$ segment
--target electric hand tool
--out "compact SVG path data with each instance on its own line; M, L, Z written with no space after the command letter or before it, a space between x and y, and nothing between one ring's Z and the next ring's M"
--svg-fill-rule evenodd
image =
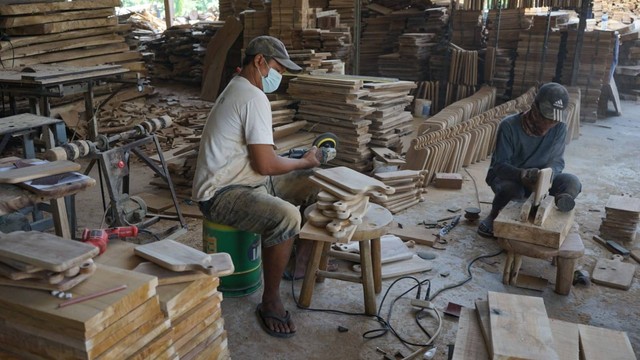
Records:
M321 156L319 160L321 164L325 164L336 157L337 151L336 151L338 140L336 135L332 133L327 132L319 135L313 140L312 146L316 146ZM303 157L310 149L292 149L287 152L281 155L281 156L298 159Z
M107 247L109 239L116 238L121 238L136 237L138 234L138 228L134 225L130 226L104 229L84 229L81 239L83 242L94 245L100 249L99 254L103 254Z

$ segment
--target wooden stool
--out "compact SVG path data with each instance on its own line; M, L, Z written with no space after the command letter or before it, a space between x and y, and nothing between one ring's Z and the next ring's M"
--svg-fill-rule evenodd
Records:
M502 238L498 238L498 242L501 247L507 251L507 257L503 273L503 284L516 285L518 273L522 262L522 256L525 256L544 259L555 258L557 266L556 275L556 286L555 291L559 294L564 295L568 295L572 286L573 276L576 260L584 254L585 249L581 237L577 231L571 231L558 249Z
M365 312L370 315L375 315L377 310L375 294L381 292L381 270L380 237L386 234L388 227L393 220L392 214L385 208L371 202L362 222L356 229L351 241L358 241L360 249L361 275L356 275L348 273L326 271L328 255L332 241L313 240L313 246L310 260L307 267L298 303L303 307L309 307L310 305L316 279L322 280L328 278L359 283L363 285ZM307 222L304 226L313 226Z

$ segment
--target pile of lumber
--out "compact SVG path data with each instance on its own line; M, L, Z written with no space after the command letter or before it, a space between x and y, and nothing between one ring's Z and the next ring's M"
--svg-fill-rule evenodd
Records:
M637 31L621 35L620 40L621 40L619 56L619 62L615 69L615 80L621 97L625 97L630 100L635 100L639 99L640 91L640 32Z
M294 118L296 111L291 107L296 102L287 98L270 101L272 113L273 136L277 153L282 154L291 149L298 148L309 148L314 139L314 134L307 131L303 130L307 124L307 121L295 121Z
M79 66L89 66L110 63L120 64L125 68L144 69L140 53L130 49L121 33L125 32L131 25L118 26L114 7L121 5L119 0L92 1L88 0L78 0L71 2L32 2L9 5L0 5L0 31L11 39L0 44L0 57L4 68L52 63Z
M371 145L381 146L402 151L402 138L411 134L413 129L413 118L411 112L404 110L412 103L413 97L409 95L409 92L416 87L415 83L408 81L396 81L392 82L368 83L364 84L364 88L370 91L364 99L371 102L370 106L375 108L374 112L365 117L372 122L368 130L372 134Z
M338 59L328 59L333 56L331 53L318 51L311 49L307 49L303 50L289 50L288 52L292 61L301 67L303 74L320 75L329 73L344 74L344 63ZM307 39L305 34L315 33L315 29L303 30L303 39Z
M340 14L335 10L327 10L325 11L316 11L315 15L316 17L316 24L318 28L323 29L334 29L340 27ZM314 8L315 6L310 5Z
M296 119L308 121L307 129L315 133L331 132L337 135L340 140L338 155L331 163L338 166L346 166L359 171L364 171L371 168L371 153L368 146L372 136L369 132L370 120L364 119L376 110L364 98L369 94L369 90L363 89L363 81L344 76L333 75L321 76L308 76L304 75L290 81L288 91L292 98L300 101Z
M529 109L533 101L535 94L533 87L530 91L513 100L504 103L455 126L421 135L413 139L406 156L406 164L400 169L417 170L428 170L424 186L428 186L434 178L436 173L455 173L459 172L460 167L484 160L492 153L495 146L496 132L499 124L505 116Z
M465 49L472 50L480 49L481 45L482 29L480 18L481 16L481 10L458 10L453 13L452 24L452 37L451 42L460 47Z
M521 32L529 28L531 24L531 16L525 16L525 9L511 9L507 10L490 10L487 19L488 38L487 47L486 64L488 68L485 76L491 85L498 88L498 95L500 99L507 100L511 98L511 93L513 82L513 74L516 51Z
M452 360L473 359L515 358L524 359L602 359L608 358L636 359L626 332L557 320L548 317L543 298L538 297L510 294L489 291L486 300L475 301L475 309L462 307L460 315Z
M584 33L583 44L579 59L579 64L577 80L575 85L581 88L582 103L581 116L582 121L593 122L597 121L598 104L604 84L609 84L610 78L610 71L613 60L614 32L596 30ZM567 36L565 61L562 69L561 78L562 83L571 83L571 79L573 68L573 61L575 54L577 31L569 31Z
M241 20L243 24L243 48L246 48L249 42L254 38L268 33L270 25L270 13L271 15L270 3L265 5L265 10L258 10L250 9L246 10L241 13Z
M378 58L379 75L398 78L403 80L418 81L426 80L429 76L428 70L428 59L431 53L431 49L436 45L436 34L430 33L405 33L398 38L399 44L399 51L395 53L383 55Z
M340 22L352 28L355 23L355 1L351 0L329 0L328 10L335 10L340 16ZM355 0L362 2L362 8L366 7L366 0Z
M452 49L450 54L451 60L449 70L449 76L447 84L445 102L445 106L450 104L456 101L467 97L475 92L478 81L478 52L474 50L469 51L457 47Z
M269 30L269 35L273 36L281 40L288 49L302 49L302 30L315 27L315 18L313 10L309 6L309 0L273 0L271 3L271 24Z
M393 187L396 191L391 195L387 195L384 199L373 198L371 201L383 206L394 214L416 205L420 202L424 200L423 194L427 193L423 185L426 172L411 170L401 170L397 171L376 173L372 176L381 181L386 185Z
M179 81L198 84L202 81L203 68L203 64L207 46L212 37L224 26L224 22L218 21L216 22L200 22L193 25L179 25L173 26L164 31L161 38L151 43L150 48L155 52L155 58L152 66L151 73L154 78Z
M319 53L328 54L325 58L329 58L336 63L346 63L350 61L352 47L350 30L347 28L323 29L317 28L307 29L302 31L302 41L304 49L312 49L304 51L313 51Z
M219 19L225 19L230 16L240 17L242 12L253 9L258 11L263 10L269 5L263 0L219 0Z
M514 78L512 96L517 96L528 90L532 86L553 81L556 76L557 68L558 63L562 63L563 59L559 60L560 50L562 39L562 33L558 32L549 32L545 45L545 34L532 31L521 32L520 39L517 51L517 57L514 72ZM538 21L538 16L534 21Z
M440 87L439 85L439 81L423 81L421 82L417 82L417 87L413 93L414 101L417 99L423 99L430 100L431 102L430 114L426 114L429 115L440 111L439 104L439 92Z
M455 126L476 116L487 111L495 106L496 98L496 88L492 87L484 86L474 94L468 97L458 101L448 106L430 118L422 122L418 130L418 135L423 135L427 133Z
M630 245L636 238L636 234L640 220L640 199L623 196L611 195L605 207L606 213L606 217L602 219L600 230L600 236L606 239L619 241Z

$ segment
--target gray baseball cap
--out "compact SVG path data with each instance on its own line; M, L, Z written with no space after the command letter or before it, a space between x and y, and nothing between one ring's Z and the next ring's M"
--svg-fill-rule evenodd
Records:
M291 60L284 44L277 38L269 36L258 36L250 41L245 50L245 55L254 55L261 54L267 57L275 59L280 64L286 68L289 72L298 72L303 69Z
M569 103L569 95L567 89L561 84L550 82L540 87L535 98L535 102L542 116L547 119L560 122L564 122L567 116L567 112L565 111Z

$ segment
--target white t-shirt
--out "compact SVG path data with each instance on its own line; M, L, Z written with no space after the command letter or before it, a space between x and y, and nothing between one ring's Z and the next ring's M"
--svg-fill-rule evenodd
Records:
M266 176L260 175L250 166L248 144L266 144L273 145L272 118L270 103L264 92L252 84L245 77L235 76L220 95L208 116L202 135L193 183L192 196L193 201L204 201L210 199L216 190L227 185L233 184L254 186L266 182Z

